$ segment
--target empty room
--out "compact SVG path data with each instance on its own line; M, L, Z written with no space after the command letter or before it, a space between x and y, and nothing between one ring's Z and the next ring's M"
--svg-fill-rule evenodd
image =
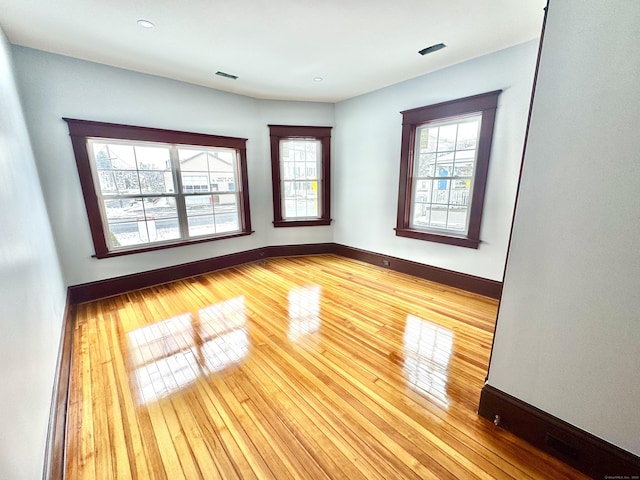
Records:
M640 122L640 2L633 0L459 0L320 2L281 0L274 2L128 2L0 0L0 460L0 479L571 479L640 478L640 282L637 127Z

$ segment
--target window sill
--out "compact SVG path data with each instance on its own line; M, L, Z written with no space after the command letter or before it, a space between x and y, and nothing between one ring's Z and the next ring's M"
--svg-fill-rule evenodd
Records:
M413 229L407 229L395 228L396 236L399 236L409 238L446 244L477 249L479 245L480 241L476 239L469 238L465 236L457 236L452 234L436 233Z
M330 225L332 220L330 219L304 219L300 220L277 220L273 222L274 227L293 227L316 226L323 226Z
M250 231L246 232L237 232L227 235L186 240L182 240L175 242L170 242L145 246L137 248L122 250L117 250L97 253L92 257L99 259L115 257L127 255L147 252L165 249L196 244L245 236L251 235L254 231Z

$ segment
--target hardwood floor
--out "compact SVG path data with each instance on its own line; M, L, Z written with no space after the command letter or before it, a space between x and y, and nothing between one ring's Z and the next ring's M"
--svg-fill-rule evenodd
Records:
M530 479L578 479L584 476L476 415L479 395L487 369L497 301L340 257L326 255L280 259L247 265L78 306L74 336L67 444L66 471L68 479L242 479L261 478L284 479L478 479L501 478Z

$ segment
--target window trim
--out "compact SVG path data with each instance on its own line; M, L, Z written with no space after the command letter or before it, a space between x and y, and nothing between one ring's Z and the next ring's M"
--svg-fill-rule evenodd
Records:
M397 220L395 231L397 236L423 240L471 248L478 248L480 241L480 229L488 170L498 97L503 90L498 90L490 92L400 112L403 116ZM467 235L457 235L453 232L416 229L411 227L413 173L414 169L415 137L417 128L426 123L476 113L482 116L475 167L474 182L470 206Z
M289 227L330 225L332 220L330 216L330 186L331 174L330 167L331 133L332 127L314 126L302 126L268 125L270 132L271 158L273 205L274 216L273 227ZM315 219L304 218L299 220L288 220L283 218L282 211L282 199L280 165L280 143L281 139L307 139L320 141L322 150L321 167L321 186L319 190L322 196L320 204L321 208L319 218Z
M251 226L246 156L246 139L180 131L108 123L68 118L62 118L68 125L87 214L95 251L94 257L98 259L152 251L249 235L253 233ZM239 197L239 211L241 231L213 237L201 237L190 239L182 239L155 244L148 244L121 250L110 251L105 236L105 231L87 147L88 138L99 138L162 143L195 146L232 148L238 152L239 166L238 172L239 182L242 188Z

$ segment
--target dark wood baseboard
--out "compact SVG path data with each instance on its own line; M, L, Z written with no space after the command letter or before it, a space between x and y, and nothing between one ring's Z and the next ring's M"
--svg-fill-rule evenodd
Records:
M502 290L502 283L497 281L474 276L407 260L338 244L336 244L334 253L375 265L384 267L396 271L457 288L499 300Z
M333 253L334 244L323 243L325 244L311 244L272 246L235 253L168 267L77 285L70 287L71 299L74 304L91 301L182 279L273 257Z
M43 472L43 480L62 480L65 476L65 463L67 416L71 375L71 366L73 339L73 334L75 323L75 306L71 300L71 293L69 288L67 292L65 311L63 315L60 342L52 398Z
M541 450L547 452L595 479L616 478L637 478L640 473L640 458L591 434L580 429L489 385L485 385L482 390L478 414L493 422L499 414L499 426L522 438Z
M282 257L306 255L315 255L335 253L335 248L336 244L332 243L320 243L318 244L281 245L266 247L267 257L273 258L278 257Z
M394 257L333 243L282 245L265 247L183 264L77 285L70 287L72 303L76 304L125 293L131 291L182 279L255 261L276 257L335 253L336 254L436 282L451 286L497 299L500 297L502 286L500 282L473 276Z

